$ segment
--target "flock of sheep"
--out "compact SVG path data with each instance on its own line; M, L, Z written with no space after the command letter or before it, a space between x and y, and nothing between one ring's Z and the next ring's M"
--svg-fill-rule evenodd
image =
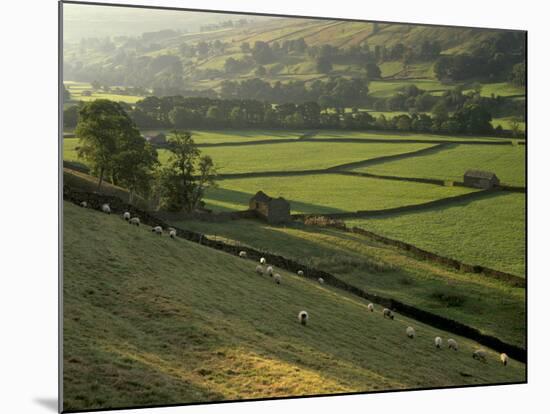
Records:
M274 272L273 266L269 265L264 257L260 257L260 263L256 267L255 272L260 275L267 275L273 278L274 282L280 286L282 279L280 274ZM473 352L472 357L481 362L487 362L487 352L483 349L478 349ZM141 226L139 217L131 217L130 212L124 212L122 218L131 225ZM298 322L306 327L309 319L309 315L307 311L303 310L298 313ZM388 308L384 308L382 312L383 318L394 320L394 312ZM458 352L458 344L452 337L447 340L448 348ZM405 331L408 338L414 339L416 335L415 329L409 325ZM506 366L510 357L505 353L500 353L500 362ZM442 338L438 336L434 338L435 347L441 350L443 342ZM101 211L107 214L111 214L111 209L108 203L101 205ZM160 226L154 226L151 231L161 236L163 233L163 228ZM168 230L170 238L176 238L177 233L174 228L169 227ZM367 307L370 312L375 312L374 303L369 303ZM240 251L238 256L242 258L248 257L246 251ZM89 206L85 200L80 203L81 207L87 208ZM304 276L303 270L297 270L297 276ZM324 279L319 277L318 282L324 285Z
M282 279L280 273L274 273L274 269L272 265L267 265L267 261L264 257L260 257L260 264L257 265L255 270L258 275L267 275L273 278L277 284L281 284ZM476 349L472 355L473 358L481 362L487 362L487 352L483 349ZM307 325L309 319L309 315L307 311L303 310L298 313L298 320L301 325ZM394 319L394 312L388 308L384 308L382 311L382 317L392 320ZM458 344L456 340L450 337L447 341L448 348L458 352ZM414 339L416 335L416 331L412 326L408 326L405 331L407 338ZM434 344L437 349L441 349L443 345L443 339L438 336L434 338ZM505 353L500 353L500 362L505 366L508 364L509 356ZM373 303L368 303L367 308L370 312L374 312L375 308ZM246 251L240 251L238 255L239 257L244 258L248 257ZM297 276L304 276L303 270L297 270ZM323 278L318 278L318 282L321 284L325 283Z

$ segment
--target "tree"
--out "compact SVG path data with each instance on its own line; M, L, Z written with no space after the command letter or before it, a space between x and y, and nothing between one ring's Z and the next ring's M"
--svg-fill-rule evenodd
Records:
M513 66L511 75L510 76L510 80L512 84L519 86L525 86L526 84L526 67L524 61L523 63L519 63Z
M63 110L63 122L64 128L75 128L78 122L78 114L79 110L78 105L72 105Z
M267 72L264 66L260 65L260 67L259 65L255 71L255 75L260 77L264 77L267 73Z
M380 79L381 75L381 71L379 67L376 63L372 62L366 64L366 75L369 80L378 79Z
M66 103L70 101L71 100L71 96L69 91L68 90L63 83L63 102Z
M157 190L160 202L159 208L174 212L184 211L189 213L195 210L204 196L206 190L210 187L215 186L215 176L216 172L211 157L201 155L200 151L194 142L190 133L186 132L173 131L168 139L170 156L167 163L160 171L157 182Z
M324 56L317 58L316 65L317 71L320 73L324 73L326 74L332 71L332 64L329 57L325 56Z
M240 47L240 48L243 53L250 53L251 51L251 50L250 46L248 42L243 42Z
M104 99L100 99L84 104L80 110L78 123L75 132L79 139L78 156L87 161L98 176L97 192L101 190L101 185L106 174L113 174L116 164L116 157L119 152L120 143L126 140L130 140L135 135L140 134L130 117L118 103Z

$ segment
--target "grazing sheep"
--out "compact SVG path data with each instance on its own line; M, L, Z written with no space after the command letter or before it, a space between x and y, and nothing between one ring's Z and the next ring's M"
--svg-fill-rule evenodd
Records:
M263 275L264 271L263 266L259 265L257 265L255 270L257 274Z
M260 260L260 264L266 264L266 259L263 257L261 257Z
M273 277L276 283L279 284L281 283L281 275L277 273L273 275Z
M266 273L270 276L273 276L273 268L272 266L268 266L266 269Z
M373 303L369 303L367 306L367 307L370 312L374 312L374 307Z
M298 276L304 276L304 272L302 270L298 270L297 273Z
M135 224L136 226L140 226L140 219L137 217L133 217L128 221L130 225Z
M321 276L320 278L319 276L318 281L320 284L324 284L325 281L324 280Z
M472 358L477 360L481 362L486 362L487 354L485 350L481 349L478 349L474 351L472 355Z
M111 214L111 210L109 204L105 203L107 204L103 204L101 207L102 212L106 213L107 214Z
M447 340L448 348L455 350L453 351L458 351L458 345L456 341L453 339L451 338Z
M87 208L88 205L86 201L82 201L80 204L81 207L86 208Z
M160 226L156 226L152 228L152 232L154 232L159 235L162 235L163 231L162 227Z
M238 255L240 256L238 257L245 258L246 258L247 254L247 252L245 251L240 251Z
M394 315L392 311L389 309L388 308L384 308L383 311L383 316L384 318L388 318L392 320L394 319Z
M440 337L435 337L434 341L436 348L441 349L442 343L442 338Z
M409 338L412 339L415 337L415 332L414 328L413 328L409 326L409 327L406 328L406 333Z
M500 360L503 365L506 366L508 363L509 358L507 354L505 353L501 353L500 356Z
M305 311L300 311L298 315L298 319L301 324L305 326L307 324L309 317L307 312Z
M127 221L129 221L131 217L131 216L130 212L127 212L127 211L123 213L123 219Z
M170 238L175 239L177 234L176 232L177 231L173 229L169 231L169 234Z

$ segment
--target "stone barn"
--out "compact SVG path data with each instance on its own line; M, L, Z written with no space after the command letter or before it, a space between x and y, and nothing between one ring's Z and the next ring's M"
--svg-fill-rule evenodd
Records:
M167 144L166 135L162 133L160 133L156 135L149 135L144 137L146 141L152 144L153 145L163 145Z
M500 182L496 174L491 172L478 170L467 170L464 175L464 183L466 186L483 189L488 189L493 188L499 186Z
M254 211L259 217L264 219L271 224L277 224L286 223L291 220L290 213L290 205L288 201L281 197L275 198L270 197L262 191L258 191L249 201L249 210Z

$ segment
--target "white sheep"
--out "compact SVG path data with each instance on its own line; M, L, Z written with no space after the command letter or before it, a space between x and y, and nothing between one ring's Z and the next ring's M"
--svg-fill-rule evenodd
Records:
M508 363L509 358L507 354L505 353L501 353L500 356L500 360L503 365L506 366Z
M374 307L373 303L369 303L367 306L367 307L370 312L374 312Z
M247 254L247 252L245 251L240 251L238 255L240 256L238 257L245 258L246 258Z
M130 213L129 211L125 211L123 215L122 216L123 219L127 221L130 220Z
M109 204L106 203L101 206L102 213L103 212L107 214L111 214L111 209L109 205Z
M86 208L88 207L88 205L86 201L82 201L80 204L81 207Z
M257 274L263 275L264 271L263 266L259 265L257 265L255 270Z
M318 281L320 284L324 284L325 281L324 280L321 276L320 278L319 276Z
M384 308L383 311L383 316L384 318L388 318L393 320L394 319L394 315L392 311L390 309L386 308Z
M280 284L282 279L280 274L276 273L273 277L276 283L279 284Z
M448 347L449 349L453 349L454 351L458 351L458 345L456 341L454 339L450 338L447 341Z
M137 226L140 226L140 219L137 217L133 217L128 221L130 225L134 225L133 224Z
M415 337L415 331L413 327L410 326L406 328L406 333L409 338L412 339Z
M266 259L263 257L261 257L260 260L260 264L266 264Z
M298 270L297 273L298 276L304 276L304 272L302 270Z
M170 238L174 238L172 239L176 238L176 236L177 234L175 229L173 229L169 231L169 234Z
M478 349L474 351L472 355L472 358L477 360L481 362L486 362L487 354L485 350L481 349Z
M298 319L301 324L305 326L307 324L309 317L307 311L301 310L298 315Z
M272 266L268 266L266 269L266 273L270 276L273 276L273 268Z
M159 235L162 235L163 231L162 227L160 226L156 226L152 228L152 232L154 232Z
M438 336L439 337L435 337L434 341L436 348L441 349L442 343L442 338Z

